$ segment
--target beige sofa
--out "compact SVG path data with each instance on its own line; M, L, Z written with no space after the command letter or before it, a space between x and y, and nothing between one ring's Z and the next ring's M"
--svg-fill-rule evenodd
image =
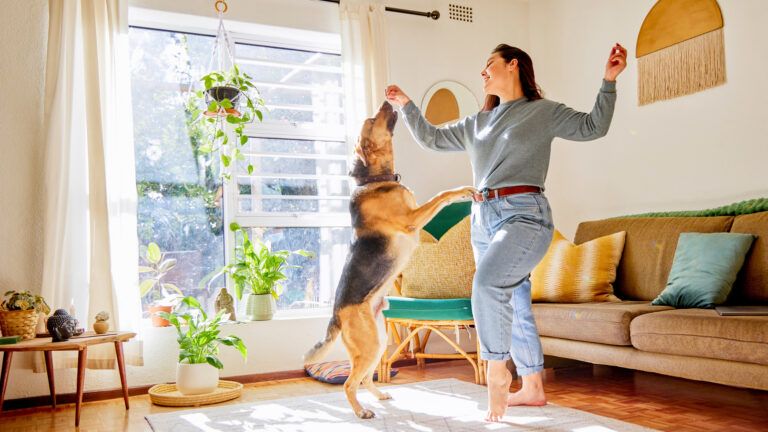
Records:
M653 306L649 303L664 289L671 267L679 234L683 232L729 232L750 233L757 236L737 279L727 303L741 305L768 304L768 211L739 216L623 218L584 222L579 225L575 238L576 245L618 231L627 231L624 250L617 272L615 291L622 303L597 303L573 304L534 303L534 314L541 337L545 355L578 360L595 364L610 365L691 379L749 388L768 390L768 316L721 316L713 309L676 309L664 306Z

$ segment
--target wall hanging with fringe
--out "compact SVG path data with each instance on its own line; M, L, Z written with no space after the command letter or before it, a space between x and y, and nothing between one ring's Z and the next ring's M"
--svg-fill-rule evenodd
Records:
M637 39L636 54L638 61L638 91L639 105L644 105L693 93L725 83L725 61L722 13L716 0L659 0L653 7L644 20Z

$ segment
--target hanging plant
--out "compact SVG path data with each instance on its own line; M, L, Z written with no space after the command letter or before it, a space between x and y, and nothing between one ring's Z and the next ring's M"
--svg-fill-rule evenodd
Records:
M234 57L228 33L224 27L223 14L228 8L225 1L219 0L214 4L219 18L219 25L211 61L217 60L218 68L202 76L199 80L203 88L190 93L187 109L196 122L202 122L204 134L203 143L199 148L200 153L218 153L222 164L221 176L226 179L231 179L230 166L235 162L247 160L240 149L247 144L249 138L245 132L245 125L257 119L262 122L265 104L253 82L251 77L240 69L234 62ZM252 174L255 168L249 161L247 168L248 174Z
M226 178L231 178L228 169L233 162L246 160L240 149L248 142L248 137L245 131L245 125L255 120L263 121L264 100L258 95L258 91L251 81L251 77L239 69L236 64L229 72L216 71L208 73L200 79L204 86L204 90L198 90L192 94L191 115L199 120L206 123L204 144L200 145L199 152L206 153L218 152L223 166L222 175ZM253 165L249 163L247 169L249 174L253 173ZM232 131L232 137L226 132L229 127ZM235 141L233 146L231 140Z

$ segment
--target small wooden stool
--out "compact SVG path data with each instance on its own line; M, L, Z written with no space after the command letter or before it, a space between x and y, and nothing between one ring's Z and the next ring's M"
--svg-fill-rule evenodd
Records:
M419 368L425 368L425 359L466 359L473 367L475 374L475 382L482 385L486 385L486 362L478 357L480 350L479 340L477 337L476 352L466 352L453 340L445 334L442 330L453 330L460 326L474 326L474 320L424 320L405 318L385 318L388 340L391 334L398 346L390 355L386 348L382 356L378 372L379 382L391 382L390 374L393 363L403 358L415 358ZM453 354L438 354L425 352L426 345L432 332L441 337L457 351ZM408 334L404 339L400 335L397 326L408 329ZM414 344L413 356L408 355L407 349L413 338ZM426 330L422 339L418 334L421 330Z

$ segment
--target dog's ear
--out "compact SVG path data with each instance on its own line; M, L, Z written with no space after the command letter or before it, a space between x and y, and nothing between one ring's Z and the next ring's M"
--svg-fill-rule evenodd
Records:
M355 153L361 161L363 165L363 166L367 167L368 163L364 148L363 147L359 142L358 144L355 148Z

